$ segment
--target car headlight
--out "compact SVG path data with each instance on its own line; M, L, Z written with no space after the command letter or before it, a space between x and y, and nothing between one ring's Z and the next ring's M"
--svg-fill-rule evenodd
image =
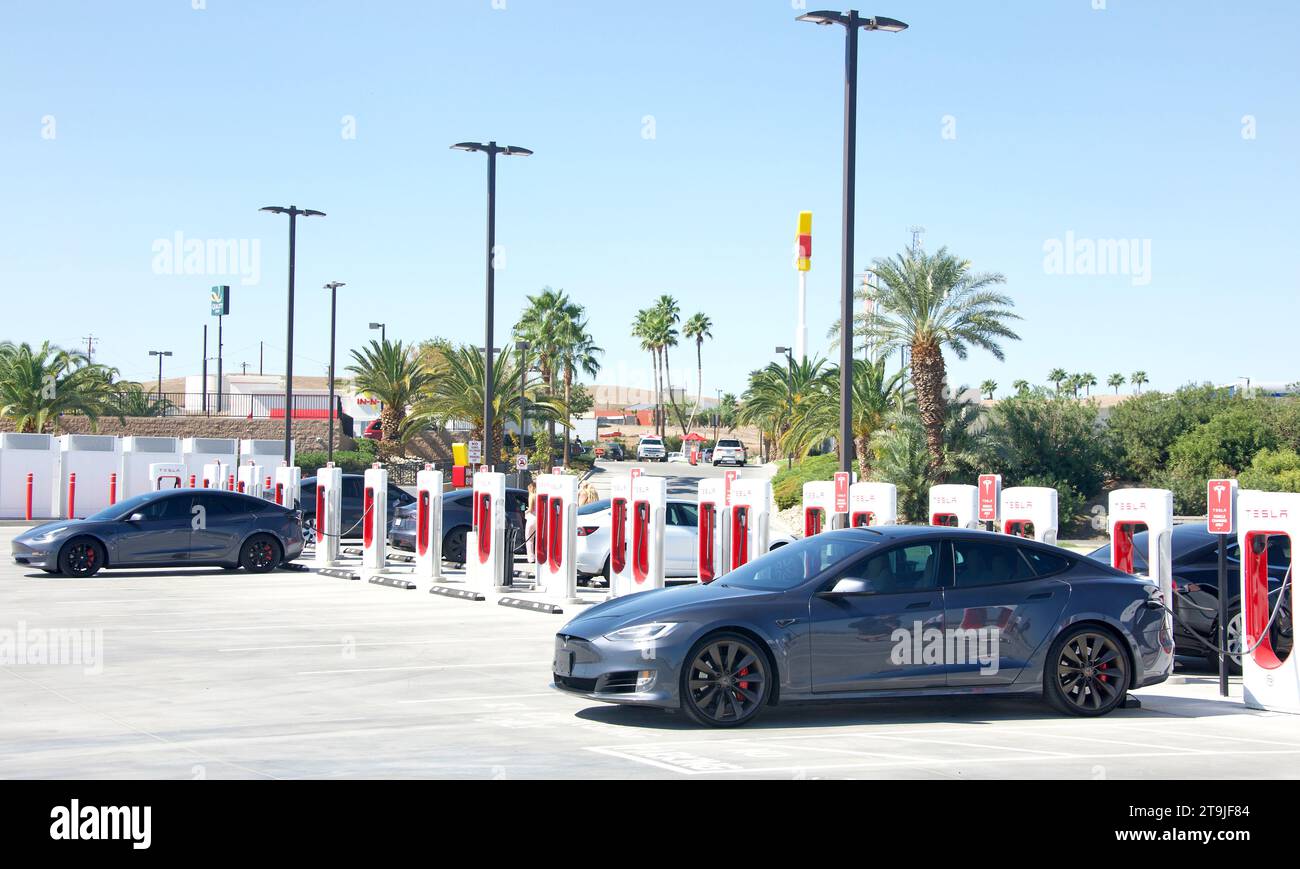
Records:
M26 542L29 544L43 545L53 542L56 538L65 529L54 529L29 538Z
M669 634L677 625L673 623L656 622L622 628L606 635L604 638L615 641L641 641L658 640Z

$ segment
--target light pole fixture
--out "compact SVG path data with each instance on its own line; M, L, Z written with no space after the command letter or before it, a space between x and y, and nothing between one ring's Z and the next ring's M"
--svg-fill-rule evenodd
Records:
M160 404L160 409L162 406L162 388L163 366L163 358L173 356L172 351L150 350L149 355L158 357L158 369L157 392Z
M310 209L300 209L295 205L287 207L275 206L262 207L259 211L277 214L283 214L289 216L289 247L286 340L284 461L291 462L293 454L293 361L295 271L296 249L296 221L298 217L326 216L324 212Z
M531 342L524 340L516 341L516 348L519 354L520 380L519 434L520 453L524 453L525 449L526 399L527 353L531 348Z
M839 470L846 472L851 470L853 443L851 435L851 423L853 340L853 263L856 150L858 30L896 32L907 29L907 25L900 21L882 16L862 17L855 9L844 12L817 11L798 16L796 20L827 26L837 24L846 29L842 215L841 327L840 356L840 402Z
M485 303L485 347L493 348L494 290L495 207L496 189L496 158L498 154L509 156L529 156L534 153L529 149L516 146L500 146L494 140L487 143L463 142L452 145L451 149L486 153L488 160L487 237L487 267ZM493 414L493 373L494 361L491 351L485 354L484 419L484 457L490 468L494 465Z
M794 368L794 360L792 348L785 346L775 346L775 354L785 354L790 368L792 372ZM792 454L788 454L787 459L787 468L792 467ZM791 425L793 421L793 396L792 394L790 407L791 419Z
M369 329L374 330L381 330L381 344L386 343L386 323L374 322L369 322Z
M327 462L332 462L334 447L335 387L336 329L337 292L340 287L346 286L346 282L332 281L323 286L331 292L330 325L330 344L328 374L328 425Z

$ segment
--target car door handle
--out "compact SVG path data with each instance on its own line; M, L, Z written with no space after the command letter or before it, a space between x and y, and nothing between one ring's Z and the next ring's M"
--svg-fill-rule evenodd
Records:
M1037 600L1048 599L1054 596L1055 592L1049 591L1031 594L1026 598L1029 600Z
M782 619L776 619L775 624L781 628L785 628L797 622L798 618L784 618Z
M907 605L906 609L910 610L915 609L920 609L931 608L935 606L934 601L919 601Z

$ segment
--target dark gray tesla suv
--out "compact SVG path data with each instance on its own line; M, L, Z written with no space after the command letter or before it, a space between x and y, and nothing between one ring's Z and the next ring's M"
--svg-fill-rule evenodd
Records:
M102 568L204 566L241 567L252 572L267 572L300 555L303 545L300 513L266 500L232 492L192 489L181 489L148 493L124 500L84 519L50 522L23 532L12 540L12 557L19 564L76 577L91 577Z
M1164 603L1155 584L1057 548L1005 535L953 528L888 526L831 531L784 546L711 583L637 593L595 606L568 623L556 636L553 687L599 701L682 709L697 723L725 728L750 722L766 705L792 701L975 693L1040 694L1062 712L1087 716L1106 714L1121 704L1128 690L1163 682L1173 669L1173 644L1165 625Z

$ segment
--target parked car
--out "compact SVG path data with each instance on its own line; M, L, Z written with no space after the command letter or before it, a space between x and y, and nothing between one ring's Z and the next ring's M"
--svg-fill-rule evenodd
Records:
M374 419L369 422L363 431L364 438L378 441L382 439L382 425L380 419Z
M666 461L667 453L662 437L654 436L645 436L639 440L637 448L637 461Z
M593 453L596 459L604 459L612 461L623 461L626 455L623 447L620 443L611 441L612 442L599 443L594 446Z
M86 518L47 523L20 533L10 544L15 563L73 577L90 577L105 568L212 566L263 573L299 556L303 547L301 512L259 498L221 490L172 489L146 493L120 502Z
M578 508L576 561L580 584L590 584L595 577L600 577L599 582L608 583L610 575L611 534L610 529L612 512L610 499L603 499ZM698 563L698 505L696 501L681 499L669 499L666 506L664 560L666 578L696 578ZM791 538L778 536L769 540L769 551L792 542Z
M705 447L701 449L698 459L699 462L707 464L712 462L713 452L713 447Z
M443 560L452 563L465 563L467 535L472 527L472 489L465 488L445 493L442 500ZM417 503L413 500L408 504L400 507L394 516L389 533L389 542L394 548L414 552L416 547L417 521ZM523 535L525 526L524 519L529 494L525 489L507 488L506 516L508 524L516 533L515 553L526 552L526 542Z
M1019 694L1043 696L1057 711L1080 716L1101 716L1120 706L1129 690L1165 682L1173 668L1173 641L1167 634L1160 592L1154 583L1055 547L982 531L936 527L887 526L829 531L779 548L707 585L692 585L631 594L585 609L556 634L552 687L597 701L679 709L697 723L720 728L746 724L777 702L948 694Z
M714 466L725 463L743 467L747 460L745 447L740 440L733 438L724 438L717 441L710 455L710 460Z
M1171 536L1171 551L1174 593L1174 637L1178 655L1203 656L1214 666L1218 665L1218 600L1217 535L1210 534L1202 523L1174 525ZM1228 611L1230 615L1227 628L1228 650L1240 651L1242 638L1240 550L1236 538L1231 538L1227 548ZM1269 605L1276 605L1282 584L1291 564L1290 542L1283 536L1272 536L1269 541ZM1293 627L1292 614L1285 600L1272 629L1272 645L1284 659L1293 647ZM1145 554L1149 545L1147 532L1134 534L1134 571L1145 576L1149 570ZM1089 557L1110 564L1111 546L1107 544L1090 553ZM1229 655L1232 672L1240 672L1240 655ZM1206 645L1205 638L1215 646Z
M673 451L668 454L667 458L667 462L672 463L688 463L689 461L685 453L681 451Z
M364 510L364 476L359 474L342 474L341 499L341 538L359 538L362 533L362 518ZM303 516L304 536L308 543L315 543L317 522L316 511L316 476L303 479L301 483L302 498L300 505ZM415 502L415 497L391 482L388 486L386 527L390 524L398 509Z

